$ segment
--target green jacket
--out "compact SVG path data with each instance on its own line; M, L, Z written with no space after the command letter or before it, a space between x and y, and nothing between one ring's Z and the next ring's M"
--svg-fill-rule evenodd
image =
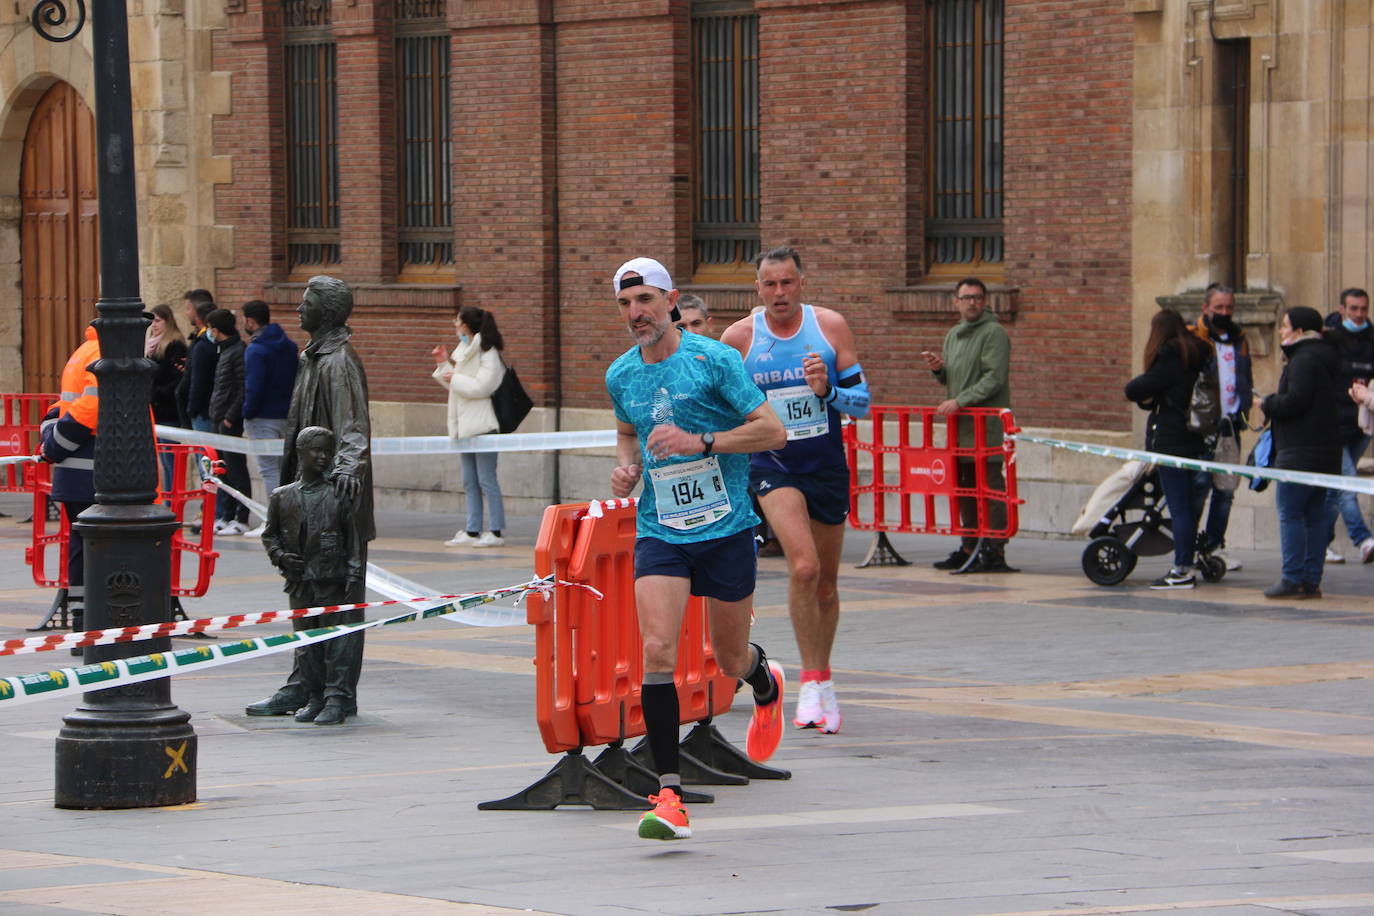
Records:
M973 322L961 321L947 333L942 347L943 368L935 373L938 380L946 385L949 395L962 407L1010 407L1009 372L1010 342L1008 334L992 311L986 310ZM988 421L987 444L1000 444L1002 440L1002 426L1000 421ZM972 424L960 422L960 445L973 445Z

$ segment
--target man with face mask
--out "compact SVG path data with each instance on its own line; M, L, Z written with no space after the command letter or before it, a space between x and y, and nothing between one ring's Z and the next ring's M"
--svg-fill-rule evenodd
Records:
M1213 348L1221 398L1221 415L1218 425L1217 461L1228 458L1223 436L1235 447L1230 456L1238 456L1240 432L1247 428L1248 413L1253 397L1253 384L1250 353L1243 329L1234 321L1235 297L1231 288L1217 282L1207 287L1200 317L1189 329ZM1211 472L1197 472L1194 481L1194 499L1197 518L1201 516L1202 506L1210 491L1211 501L1205 525L1199 534L1200 548L1212 549L1225 561L1228 570L1240 570L1240 563L1226 557L1220 550L1224 545L1234 494L1232 490L1215 487Z
M1358 424L1358 407L1346 393L1355 381L1367 383L1374 377L1374 329L1369 322L1369 296L1363 289L1351 288L1341 292L1339 308L1325 319L1325 336L1335 345L1341 361L1336 381L1338 426L1343 449L1341 474L1354 477L1359 459L1367 449L1372 439ZM1328 534L1325 560L1329 563L1343 562L1344 558L1334 547L1337 516L1343 519L1351 540L1359 549L1362 563L1374 563L1374 537L1362 516L1355 493L1347 491L1327 490Z

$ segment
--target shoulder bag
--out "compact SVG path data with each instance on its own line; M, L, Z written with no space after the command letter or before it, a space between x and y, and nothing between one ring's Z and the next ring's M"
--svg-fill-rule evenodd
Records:
M506 434L514 432L532 409L533 403L523 387L513 366L506 365L504 375L500 384L491 397L491 401L498 425L499 433Z

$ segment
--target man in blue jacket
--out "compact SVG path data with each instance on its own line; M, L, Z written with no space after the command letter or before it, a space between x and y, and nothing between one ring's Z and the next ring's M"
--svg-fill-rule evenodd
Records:
M242 309L244 329L250 337L245 356L245 393L243 406L244 434L247 439L280 439L285 428L298 362L298 347L271 318L268 304L260 299L246 302ZM256 464L264 486L263 503L268 502L274 489L279 485L281 451L268 455L255 455ZM249 536L260 535L264 527L260 525L248 532Z

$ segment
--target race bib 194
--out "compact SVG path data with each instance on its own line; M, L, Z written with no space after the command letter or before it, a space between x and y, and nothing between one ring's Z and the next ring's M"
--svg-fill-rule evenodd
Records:
M728 495L718 461L714 456L693 461L676 463L663 467L650 469L649 473L655 496L655 504L660 524L676 530L685 531L703 527L723 518L732 511Z

